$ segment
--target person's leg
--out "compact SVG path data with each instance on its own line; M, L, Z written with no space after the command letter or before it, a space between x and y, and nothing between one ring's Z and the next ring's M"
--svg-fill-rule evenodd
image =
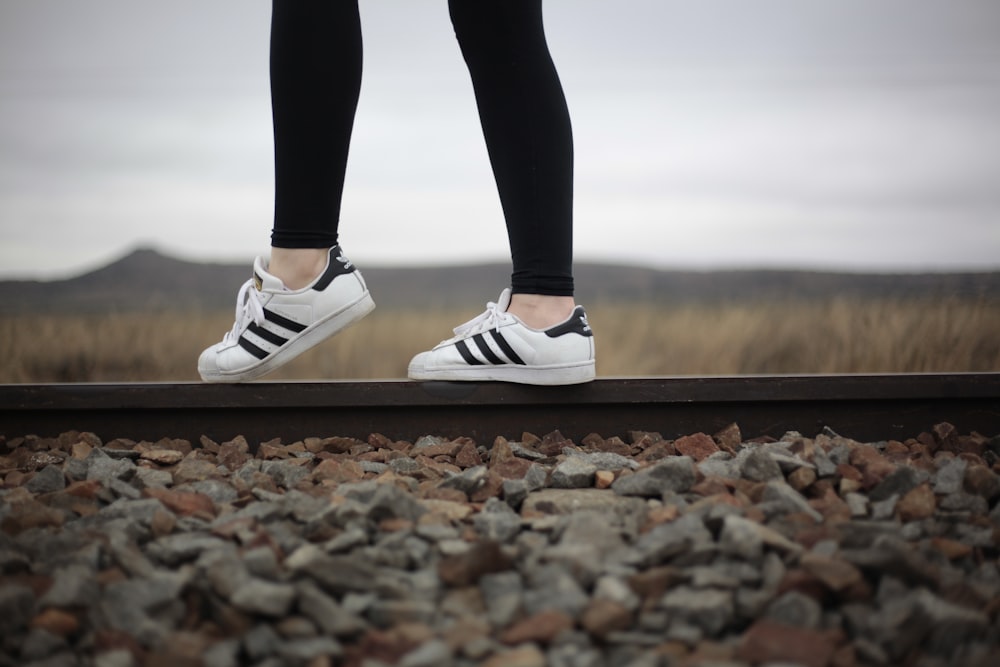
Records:
M234 382L255 379L277 368L366 315L375 307L361 273L345 258L338 244L339 215L349 146L360 87L362 57L359 13L356 0L273 0L271 40L271 83L274 141L275 179L274 222L270 262L257 257L252 278L243 285L237 298L235 324L222 340L204 351L197 362L202 379L212 382Z
M340 0L325 2L315 0L275 1L273 5L270 48L270 66L274 148L275 194L270 271L293 289L306 285L322 271L327 261L326 250L337 244L340 210L350 143L362 76L362 37L357 0Z
M510 287L477 318L455 329L456 336L413 358L408 369L410 378L425 380L498 380L534 384L573 384L593 380L595 372L593 336L582 307L574 305L572 263L573 143L569 116L561 85L547 48L542 25L541 0L449 0L449 6L456 35L471 75L482 126L506 221L513 267Z
M570 117L561 84L549 52L543 29L541 0L450 0L449 7L457 39L471 75L485 139L506 221L513 266L511 311L533 327L544 327L565 319L573 310L572 238L573 176L573 144Z

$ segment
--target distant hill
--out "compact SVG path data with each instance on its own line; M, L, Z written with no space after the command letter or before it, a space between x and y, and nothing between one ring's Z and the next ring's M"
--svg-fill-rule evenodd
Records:
M746 302L785 299L817 300L833 296L919 298L968 297L1000 298L1000 272L897 274L867 274L777 270L700 271L665 271L632 266L580 263L576 265L577 297L584 304L603 302L652 302L664 304ZM0 314L61 312L92 313L233 308L238 287L249 277L249 265L208 264L179 260L150 249L140 249L102 268L71 279L47 281L0 281ZM363 267L363 273L380 308L475 307L496 296L509 279L509 266L500 264L410 268Z

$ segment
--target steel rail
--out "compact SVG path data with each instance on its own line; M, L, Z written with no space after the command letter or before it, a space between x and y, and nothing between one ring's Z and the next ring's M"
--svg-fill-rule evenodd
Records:
M957 374L916 374L602 378L590 384L561 387L542 387L495 383L412 382L402 381L258 382L234 385L185 383L0 385L0 434L9 438L31 434L46 437L73 430L94 432L105 440L120 437L141 440L184 438L196 443L203 434L219 442L243 434L252 445L279 437L286 443L310 436L344 436L366 439L372 432L410 441L428 433L445 437L467 436L487 445L498 435L518 440L525 431L541 435L557 430L577 442L589 433L626 438L630 431L655 431L671 438L697 432L713 433L735 421L745 437L778 436L790 430L813 436L826 427L858 440L873 441L914 437L941 422L950 422L962 433L1000 434L1000 373L961 373Z

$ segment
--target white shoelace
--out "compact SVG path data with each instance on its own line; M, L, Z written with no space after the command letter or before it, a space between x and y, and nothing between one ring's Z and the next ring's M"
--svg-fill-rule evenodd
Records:
M235 342L241 334L248 319L252 319L255 324L260 325L264 319L264 310L259 293L254 286L252 277L243 284L238 294L235 315L235 323L233 329L224 335L224 343Z
M458 326L453 329L456 338L463 337L467 337L493 329L498 329L501 324L510 320L510 316L503 310L501 310L498 303L491 301L487 303L486 311L465 323Z

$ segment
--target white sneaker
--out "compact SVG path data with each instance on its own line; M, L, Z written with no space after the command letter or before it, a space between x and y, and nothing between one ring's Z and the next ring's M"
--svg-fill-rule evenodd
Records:
M199 358L198 367L202 379L207 382L239 382L257 378L279 367L320 342L359 320L374 309L374 304L361 274L336 246L330 250L327 266L323 273L309 285L299 290L287 290L280 279L268 273L263 258L257 257L254 266L253 277L242 286L237 299L235 324L220 342L205 350Z
M486 311L476 318L454 329L455 337L442 342L429 351L418 354L409 365L408 376L416 380L439 380L502 381L540 385L558 385L584 383L595 378L594 338L583 307L577 306L568 320L544 330L530 328L515 316L507 312L511 297L510 289L504 289L496 303L488 302Z

